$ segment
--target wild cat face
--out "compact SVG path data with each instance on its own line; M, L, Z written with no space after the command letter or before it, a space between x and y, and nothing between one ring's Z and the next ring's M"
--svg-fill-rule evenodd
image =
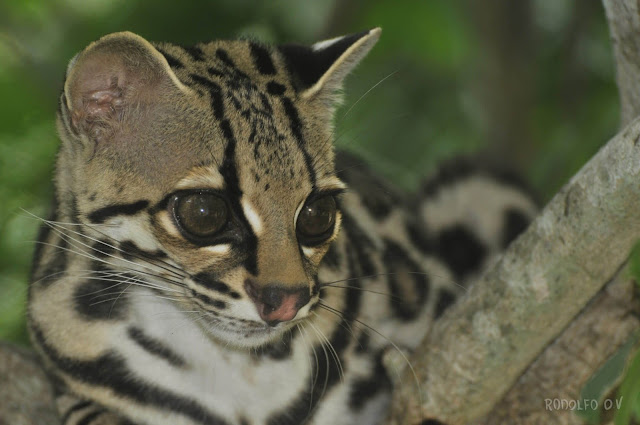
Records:
M137 272L156 286L179 292L171 298L183 308L202 312L206 330L213 336L235 346L256 346L272 339L304 319L318 299L317 268L340 229L339 194L346 186L335 176L331 121L342 80L378 39L379 29L321 42L309 47L291 45L269 48L249 41L220 41L186 48L168 44L153 45L131 33L111 34L90 45L70 63L61 102L59 128L64 142L59 159L58 179L58 187L68 187L80 221L89 226L107 224L101 231L126 254L127 250L138 252L129 262L154 264L154 273Z

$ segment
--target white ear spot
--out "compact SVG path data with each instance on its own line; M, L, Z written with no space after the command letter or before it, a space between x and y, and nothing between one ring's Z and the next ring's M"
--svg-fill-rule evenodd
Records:
M247 199L243 197L241 201L242 206L244 213L256 236L258 236L262 233L263 225L262 221L260 217L252 205Z
M315 254L315 250L316 249L304 246L303 245L302 250L303 252L306 257L311 257Z

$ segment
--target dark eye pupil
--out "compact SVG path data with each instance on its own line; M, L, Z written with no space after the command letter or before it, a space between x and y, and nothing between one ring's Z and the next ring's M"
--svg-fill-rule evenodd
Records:
M311 237L323 235L333 227L335 221L336 209L335 199L331 196L325 196L325 197L315 200L305 205L299 214L297 228L299 233L305 236Z
M180 226L187 232L194 236L201 237L211 236L221 230L227 222L227 207L225 202L219 197L213 194L199 193L195 193L178 197L176 201L175 213Z

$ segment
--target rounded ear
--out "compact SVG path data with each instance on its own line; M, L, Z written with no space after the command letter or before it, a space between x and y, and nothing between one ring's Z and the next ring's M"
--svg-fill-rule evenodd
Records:
M180 82L169 66L165 57L147 41L138 35L128 32L121 32L108 35L91 44L71 61L67 70L61 107L61 115L67 131L78 138L84 136L95 143L102 142L113 133L118 124L142 105L151 105L160 97L172 90L188 91L189 89Z
M340 100L338 93L342 87L343 80L351 71L366 55L377 42L381 33L380 27L359 33L335 38L316 43L309 47L297 45L283 45L278 48L283 55L289 71L302 97L308 99L318 98L327 103L328 106L335 106Z

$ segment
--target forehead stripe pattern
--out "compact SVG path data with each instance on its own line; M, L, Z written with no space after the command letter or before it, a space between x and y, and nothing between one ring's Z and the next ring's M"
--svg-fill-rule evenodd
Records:
M303 155L305 163L313 189L316 189L316 174L313 166L313 162L310 155L306 149L304 139L302 133L302 125L296 108L287 96L281 96L281 102L290 122L290 129L296 140L297 144Z

